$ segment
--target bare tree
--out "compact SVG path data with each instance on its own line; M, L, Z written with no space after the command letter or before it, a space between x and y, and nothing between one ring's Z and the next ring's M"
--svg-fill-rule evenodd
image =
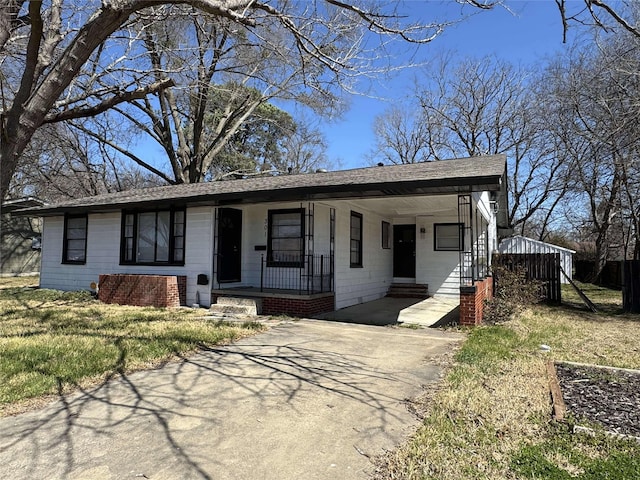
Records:
M420 116L410 124L397 122L402 128L390 127L391 131L403 132L395 135L397 145L408 145L407 139L417 138L421 142L419 151L422 159L439 160L455 157L506 154L509 162L511 204L509 214L510 223L519 230L528 229L527 222L536 217L537 235L540 239L546 234L555 207L566 191L566 184L561 181L565 167L564 159L557 156L552 145L544 134L544 98L535 91L536 78L533 72L490 57L473 60L469 59L454 62L444 57L436 69L428 71L422 78L421 87L417 94L417 101L420 106Z
M69 0L1 0L0 5L0 48L2 115L0 126L0 198L4 198L21 156L35 133L43 124L94 116L129 101L142 99L162 91L174 83L169 76L158 77L136 68L141 29L133 28L132 16L163 5L187 5L230 23L239 30L245 30L257 45L266 45L271 39L261 36L260 26L271 23L279 34L276 38L286 38L288 47L281 55L292 55L307 79L316 79L315 85L329 87L335 84L348 87L355 76L381 70L375 60L390 38L427 44L452 21L414 24L398 11L398 1L383 7L363 1L362 5L335 0L307 2L267 2L256 0L93 0L82 3ZM637 35L636 25L626 20L625 10L603 0L583 0L591 19L600 25L606 26L604 19L611 20ZM457 0L476 8L489 9L506 2L486 0ZM565 0L556 0L566 26L572 21L581 21L581 16L568 13ZM101 58L103 62L87 62L92 58ZM380 40L371 44L371 37Z
M329 167L329 160L326 155L327 145L325 138L317 124L303 117L298 117L291 130L286 133L283 143L283 154L281 158L281 162L273 165L274 169L279 172L298 173L308 173L321 169L325 169ZM336 162L331 162L334 166Z
M161 180L155 176L121 160L107 145L97 142L64 124L45 125L37 131L23 156L11 183L10 195L14 197L29 195L50 202L71 198L76 198L157 185L161 184Z
M579 216L583 221L582 229L595 244L596 265L592 275L596 279L610 256L626 255L632 242L633 255L637 257L638 219L640 199L638 188L638 154L640 150L640 130L637 119L640 114L640 42L632 35L621 37L608 37L598 42L595 49L588 50L577 48L555 62L548 71L547 84L551 86L551 101L557 105L559 114L548 125L558 140L560 154L566 156L571 161L571 175L569 185L573 199L573 216ZM625 253L613 253L614 249Z
M273 3L253 0L115 0L91 1L81 5L74 1L51 0L47 3L34 0L3 0L0 6L0 48L2 111L0 158L0 197L4 197L19 160L34 134L43 124L94 116L129 101L142 100L174 84L170 76L157 77L154 72L141 71L135 62L144 54L139 47L146 31L134 27L132 17L138 13L145 14L162 5L182 4L194 7L244 32L257 46L268 45L272 38L262 36L264 25L270 25L277 38L285 38L287 48L279 54L295 58L300 69L315 88L349 85L355 76L380 69L375 63L378 51L363 40L369 31L379 38L378 47L393 38L420 43L428 42L441 32L446 23L413 24L392 7L382 8L367 3L363 7L335 0Z
M433 158L433 149L434 137L433 124L427 121L423 116L423 112L415 105L409 105L403 106L392 106L374 119L373 127L375 138L375 145L369 156L370 160L374 162L380 161L389 164L409 164L427 161Z

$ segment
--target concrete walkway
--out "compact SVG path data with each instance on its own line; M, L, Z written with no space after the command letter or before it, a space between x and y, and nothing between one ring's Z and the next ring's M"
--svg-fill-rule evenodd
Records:
M371 459L407 439L419 421L407 410L406 399L415 397L440 379L441 368L434 359L451 350L463 335L432 330L413 330L305 320L281 324L263 333L228 346L211 349L159 369L135 373L81 393L65 397L43 409L0 420L0 477L4 479L40 478L45 479L281 479L365 479L373 469Z
M423 300L410 298L395 298L387 297L341 309L336 311L319 315L317 318L345 322L361 323L371 325L391 325L399 323L415 324L426 327L439 326L457 321L459 303L458 299L441 296L435 296Z

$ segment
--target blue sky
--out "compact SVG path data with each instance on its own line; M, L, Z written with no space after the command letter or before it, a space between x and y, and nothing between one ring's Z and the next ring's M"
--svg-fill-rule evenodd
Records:
M499 9L481 12L450 28L432 42L420 47L416 60L426 62L437 57L441 52L455 51L462 56L479 57L491 55L520 64L533 64L558 51L568 47L562 43L562 26L560 16L553 0L541 0L519 1L509 2L511 10ZM389 101L350 95L350 109L337 121L325 122L323 128L329 147L327 154L330 160L339 161L330 168L340 169L353 168L370 165L366 155L374 145L372 126L374 117L382 113L391 103L409 95L415 78L420 75L419 69L406 69L389 83L378 85L372 93ZM417 16L426 19L433 18L433 14L445 13L448 8L460 8L452 2L416 1L407 3Z

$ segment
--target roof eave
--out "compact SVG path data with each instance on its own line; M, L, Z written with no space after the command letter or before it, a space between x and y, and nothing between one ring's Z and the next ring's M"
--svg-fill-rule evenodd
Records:
M160 208L176 205L194 206L199 205L227 205L293 201L336 200L360 198L375 198L392 196L439 195L467 193L481 191L499 191L502 187L502 175L489 175L478 177L465 177L397 182L308 186L274 190L263 190L214 194L203 194L186 197L168 198L160 201L156 199L87 205L57 206L22 209L14 212L14 215L54 216L63 214L100 213L131 209Z

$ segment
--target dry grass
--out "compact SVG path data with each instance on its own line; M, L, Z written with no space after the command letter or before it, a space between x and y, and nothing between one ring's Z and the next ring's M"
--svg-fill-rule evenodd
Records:
M574 282L593 303L596 304L600 312L606 314L617 314L621 313L622 301L622 295L621 291L606 288L591 284L576 281ZM562 284L562 296L563 302L566 306L581 310L585 309L584 303L572 286L567 284Z
M640 478L640 467L635 459L640 453L640 447L602 438L584 439L571 435L566 427L553 424L550 420L550 403L545 364L548 358L633 368L640 368L640 318L633 316L593 314L575 308L535 306L506 324L474 329L456 356L456 360L416 435L406 444L385 458L378 478L397 479L480 479L539 478L567 479L572 478ZM600 292L599 303L612 311L620 311L613 298L617 292ZM539 349L540 344L551 345L551 352L545 353Z
M640 317L636 315L611 315L595 314L585 311L570 310L541 306L528 310L517 320L511 322L511 327L552 347L551 355L554 359L630 368L640 368Z
M9 288L32 287L37 287L39 284L39 276L35 275L36 276L26 276L4 277L0 277L0 289Z

